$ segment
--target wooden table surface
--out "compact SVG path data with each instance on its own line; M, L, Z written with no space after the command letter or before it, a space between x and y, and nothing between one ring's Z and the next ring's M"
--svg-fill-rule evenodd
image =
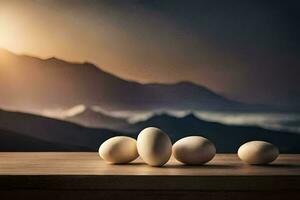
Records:
M228 191L260 191L264 192L269 191L275 198L278 197L273 191L282 191L284 195L291 194L299 194L300 188L300 154L288 155L280 155L278 159L270 165L262 166L253 166L245 164L239 160L235 154L219 154L210 162L202 166L186 166L176 161L172 158L164 167L151 167L145 164L139 159L128 165L114 165L108 164L99 158L98 153L87 153L83 152L75 153L64 153L60 152L52 153L44 153L0 153L0 190L8 192L12 190L18 190L22 191L29 190L45 190L49 191L62 190L70 191L79 190L112 191L116 190L121 191L143 191L147 190L156 191ZM290 194L285 192L290 190Z
M266 176L273 175L277 176L288 175L300 175L300 154L292 155L280 155L278 159L270 165L264 166L254 166L245 164L239 160L236 154L217 154L214 159L205 165L201 166L190 166L184 165L172 158L170 160L164 167L152 167L147 165L139 158L130 164L124 165L115 165L109 164L102 160L97 153L89 153L85 152L75 153L67 153L63 152L55 153L46 152L40 153L0 153L0 175L100 175L128 175L132 176L139 175L151 176L155 175L172 176L253 176L262 175Z

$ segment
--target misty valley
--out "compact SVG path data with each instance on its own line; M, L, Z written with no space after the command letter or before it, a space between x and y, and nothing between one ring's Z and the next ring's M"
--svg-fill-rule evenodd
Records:
M0 88L1 92L0 105L0 151L95 151L103 141L113 136L123 135L136 137L139 132L146 127L152 126L160 128L169 134L172 142L189 135L200 135L206 137L216 144L217 152L222 153L234 153L242 143L252 140L265 140L277 145L282 153L300 153L300 116L298 107L280 106L244 103L223 96L205 87L187 81L170 84L164 84L156 83L146 84L125 80L104 71L90 63L71 63L56 58L44 59L28 56L18 55L3 49L0 52Z

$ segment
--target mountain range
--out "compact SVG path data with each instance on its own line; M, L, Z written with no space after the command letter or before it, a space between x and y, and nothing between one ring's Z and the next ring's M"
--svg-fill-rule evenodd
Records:
M272 143L279 147L281 153L300 153L300 134L292 133L288 132L274 131L256 127L246 126L235 126L225 125L217 123L204 121L199 119L191 114L181 118L174 117L164 114L154 116L147 120L132 124L128 124L117 130L113 131L101 128L88 128L72 123L31 114L26 113L14 112L0 110L0 146L0 151L92 151L96 151L102 142L109 138L114 136L125 135L133 137L137 137L138 133L143 129L150 126L154 126L160 128L169 135L173 143L183 137L191 135L200 135L208 138L216 145L218 153L235 153L240 145L251 140L264 140Z
M232 153L237 151L240 145L248 141L257 140L261 140L270 142L278 146L281 152L291 153L300 152L300 134L282 131L270 130L253 126L244 126L226 125L219 123L202 120L191 114L185 116L180 118L164 114L156 115L144 121L129 125L128 127L122 129L131 132L140 132L143 128L151 126L157 127L168 133L172 141L174 142L185 136L196 135L204 136L212 141L216 146L218 152L228 153Z
M113 136L124 135L136 137L140 130L146 127L153 126L160 128L169 134L173 142L185 136L192 135L201 135L206 137L216 144L218 152L235 152L240 145L250 140L265 140L273 143L278 146L282 153L300 153L300 135L296 133L270 130L252 126L236 126L204 121L191 114L180 118L163 114L154 116L148 119L135 123L128 123L126 119L113 117L104 113L94 111L90 108L97 107L109 112L114 111L158 111L171 110L244 111L248 112L265 111L284 111L280 108L275 108L271 106L248 104L229 99L205 87L189 82L182 82L171 84L142 84L137 82L125 80L102 70L97 66L88 62L80 63L67 62L56 58L42 59L30 56L18 55L0 48L0 107L20 111L16 112L0 110L0 151L95 151L103 141ZM62 120L42 116L43 110L62 110L71 108L75 105L83 105L87 108L82 112L69 116Z
M55 150L54 146L63 147L72 151L93 151L97 150L101 143L107 139L113 136L122 135L122 133L105 129L96 129L84 127L76 124L59 120L26 113L3 111L5 110L0 110L0 141L2 141L2 137L7 137L8 133L12 135L21 140L26 137L28 142L31 138L32 142L38 143L35 141L54 144L55 145L48 150ZM14 148L20 148L13 142L9 144L16 147ZM26 152L26 149L22 150Z
M121 118L113 117L99 111L94 111L93 108L88 107L84 107L83 111L72 116L65 117L64 120L67 121L76 123L87 127L98 128L104 128L113 130L117 130L121 128L122 127L127 126L128 122L125 118Z
M252 105L231 100L218 94L203 86L198 85L191 82L181 82L173 84L142 84L137 82L125 80L104 71L95 65L87 62L83 63L74 63L68 62L55 58L44 59L28 56L15 54L0 48L0 107L21 111L37 113L45 109L64 109L69 108L75 105L82 104L89 106L97 105L107 110L192 110L219 110L217 111L264 110L273 109L266 106Z

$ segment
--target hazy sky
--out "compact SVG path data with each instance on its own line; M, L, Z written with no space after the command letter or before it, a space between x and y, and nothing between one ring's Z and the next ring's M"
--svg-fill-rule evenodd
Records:
M42 57L57 57L73 61L90 61L107 71L127 79L136 80L140 82L174 82L182 80L189 80L206 86L227 96L249 102L272 103L300 103L300 36L300 5L296 1L254 1L237 1L165 0L56 0L0 0L0 47L6 48L12 51Z

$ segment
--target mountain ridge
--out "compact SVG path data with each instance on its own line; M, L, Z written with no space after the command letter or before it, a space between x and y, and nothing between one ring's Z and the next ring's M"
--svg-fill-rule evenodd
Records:
M110 116L102 112L96 111L94 110L90 107L85 107L82 112L75 114L75 115L63 118L63 120L64 120L78 124L88 127L93 128L104 128L112 130L116 130L120 127L126 126L128 122L123 118L119 118Z
M172 141L174 142L186 136L197 135L203 136L211 140L217 146L217 152L228 153L237 152L239 146L249 141L256 140L261 140L268 141L278 146L281 152L288 153L300 153L300 134L290 132L270 130L254 126L249 126L227 125L216 122L211 122L200 119L193 114L189 114L183 117L176 117L165 114L161 114L155 115L148 119L131 125L123 129L129 132L140 132L143 128L152 126L157 127L168 133Z
M0 141L8 141L17 140L27 148L39 151L39 149L31 148L28 144L36 144L41 150L54 151L58 148L66 148L66 151L79 151L83 149L90 151L96 151L102 142L111 137L118 136L128 136L136 138L139 132L144 128L152 126L160 128L169 135L173 143L179 139L187 136L198 135L208 138L216 145L218 153L235 153L240 145L246 142L254 140L262 140L270 142L277 146L281 153L300 153L300 135L295 133L269 130L253 126L240 126L226 125L215 122L210 122L202 120L191 114L181 118L170 116L167 114L157 115L152 117L147 120L128 125L123 127L117 131L113 131L101 128L88 128L72 123L36 115L25 113L0 110ZM13 150L14 144L12 143L7 146L8 149ZM15 134L7 135L3 130L8 131ZM25 149L23 150L16 146L14 148L23 151L28 151ZM41 146L46 143L45 147Z
M175 83L152 83L142 84L138 82L130 80L125 80L115 75L105 71L94 64L87 62L71 62L62 60L55 57L45 59L23 55L18 55L3 49L0 53L0 91L1 89L0 107L35 113L45 109L64 109L69 108L75 105L83 104L89 106L97 105L107 110L199 110L240 111L272 110L276 108L270 106L249 104L229 99L206 87L189 81L182 81Z
M58 144L61 146L65 145L66 147L77 147L78 150L83 149L94 151L98 149L101 143L112 136L123 135L123 133L106 129L94 128L89 128L73 123L60 120L32 114L20 112L13 112L0 109L0 130L4 130L20 134L27 137L33 138L36 140L42 141L53 144ZM74 148L72 149L76 152L76 149Z

